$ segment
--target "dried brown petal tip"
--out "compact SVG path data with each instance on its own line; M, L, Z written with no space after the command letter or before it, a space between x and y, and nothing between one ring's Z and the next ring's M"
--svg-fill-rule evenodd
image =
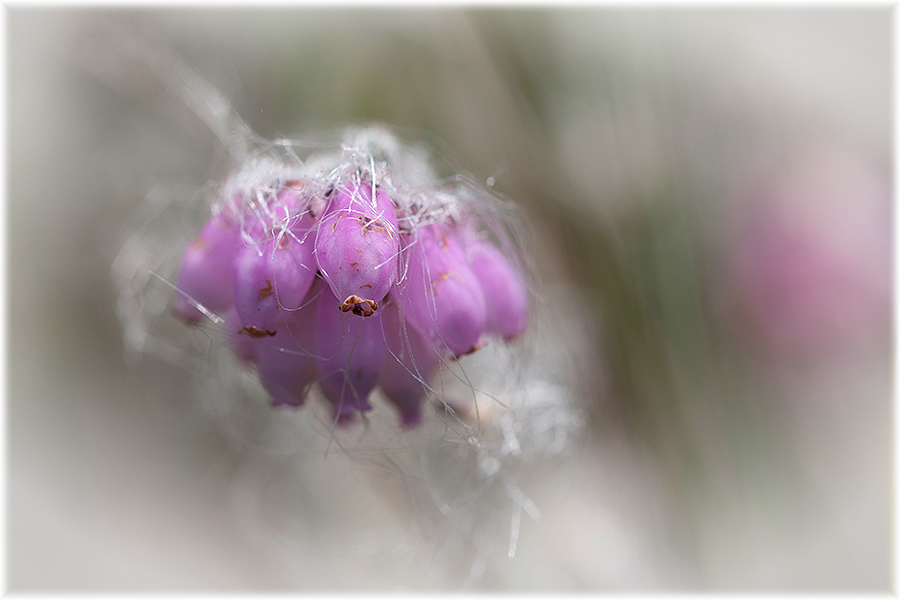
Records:
M341 310L344 312L352 312L356 315L366 317L373 315L378 310L378 305L376 301L368 299L363 299L355 295L349 295L344 301L341 306Z

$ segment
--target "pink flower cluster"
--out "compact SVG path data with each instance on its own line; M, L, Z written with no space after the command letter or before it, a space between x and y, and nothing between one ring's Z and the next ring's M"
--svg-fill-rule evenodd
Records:
M511 340L525 331L528 314L528 297L522 274L491 240L493 232L465 208L449 210L446 191L419 187L414 194L398 190L387 175L359 166L324 174L276 170L243 186L228 186L199 235L183 252L177 283L176 310L184 319L195 323L212 313L223 315L234 353L254 367L274 406L301 406L314 385L332 405L335 423L350 424L358 413L373 410L369 398L376 387L395 406L405 427L420 423L429 380L444 363L478 350L492 339Z

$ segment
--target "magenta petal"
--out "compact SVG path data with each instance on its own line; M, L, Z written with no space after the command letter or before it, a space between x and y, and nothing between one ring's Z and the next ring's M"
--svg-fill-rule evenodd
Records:
M490 243L479 240L469 247L470 265L484 292L487 309L486 331L499 334L508 340L520 335L526 329L528 313L528 302L527 291L519 274L502 253Z
M231 264L239 245L239 230L234 222L219 214L212 217L206 224L198 237L188 245L182 256L177 286L180 292L175 298L175 310L186 319L197 323L204 315L194 304L195 301L211 311L219 311L227 309L232 304L233 292L233 278Z
M234 278L235 284L234 301L235 307L244 325L267 331L276 331L283 318L282 313L298 308L307 294L315 277L312 236L305 237L310 219L305 216L306 222L295 228L279 232L260 247L249 246L240 249L234 263Z
M315 345L321 388L327 399L334 405L337 417L354 412L372 410L367 396L377 383L386 352L380 317L376 315L366 319L360 319L340 311L325 292L316 303Z
M413 427L421 422L421 406L427 390L427 382L440 364L440 356L433 343L426 340L413 328L405 325L395 304L386 305L382 314L385 340L389 353L386 357L379 380L379 385L387 398L400 412L401 422L405 427Z
M273 406L299 406L303 404L307 390L317 377L316 361L314 357L314 329L315 311L313 307L307 306L288 315L274 336L267 336L259 339L257 343L256 360L257 370L261 383L270 395Z
M427 339L446 346L457 356L471 352L480 347L487 317L485 298L476 276L471 270L459 245L439 225L430 225L417 230L415 242L408 246L408 265L407 280L404 289L404 312L406 320Z
M387 195L379 190L373 205L370 186L364 185L356 187L349 183L350 187L339 187L334 191L330 205L320 221L317 232L315 257L318 267L338 301L342 311L371 317L397 279L397 256L399 249L396 214Z

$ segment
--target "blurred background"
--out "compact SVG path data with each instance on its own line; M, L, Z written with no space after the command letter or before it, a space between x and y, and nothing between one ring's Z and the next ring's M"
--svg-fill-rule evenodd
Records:
M276 500L301 491L271 485L284 463L246 457L192 401L188 374L156 359L127 366L111 271L129 217L155 185L200 187L214 175L223 148L211 131L121 43L134 35L173 51L222 92L257 133L274 139L379 120L443 139L455 163L520 205L534 235L533 259L539 282L564 282L577 290L567 298L593 348L583 387L588 426L566 463L541 479L533 496L542 516L522 527L517 557L491 556L474 589L509 591L886 591L891 584L892 394L892 32L890 8L670 9L577 8L573 9L105 10L7 9L8 132L8 576L15 591L234 591L458 589L461 580L390 567L409 547L383 554L404 524L385 496L357 514L310 491L327 486L330 499L358 493L359 471L307 473L306 529L287 529L288 517L246 497L263 488ZM306 555L285 553L278 536L312 543Z

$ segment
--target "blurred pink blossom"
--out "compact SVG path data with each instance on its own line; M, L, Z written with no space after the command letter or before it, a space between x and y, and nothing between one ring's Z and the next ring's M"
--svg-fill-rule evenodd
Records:
M808 354L826 353L856 346L889 331L891 287L891 215L889 174L851 151L821 147L776 175L771 181L749 191L738 210L736 235L727 260L728 276L737 310L755 339L769 349Z

